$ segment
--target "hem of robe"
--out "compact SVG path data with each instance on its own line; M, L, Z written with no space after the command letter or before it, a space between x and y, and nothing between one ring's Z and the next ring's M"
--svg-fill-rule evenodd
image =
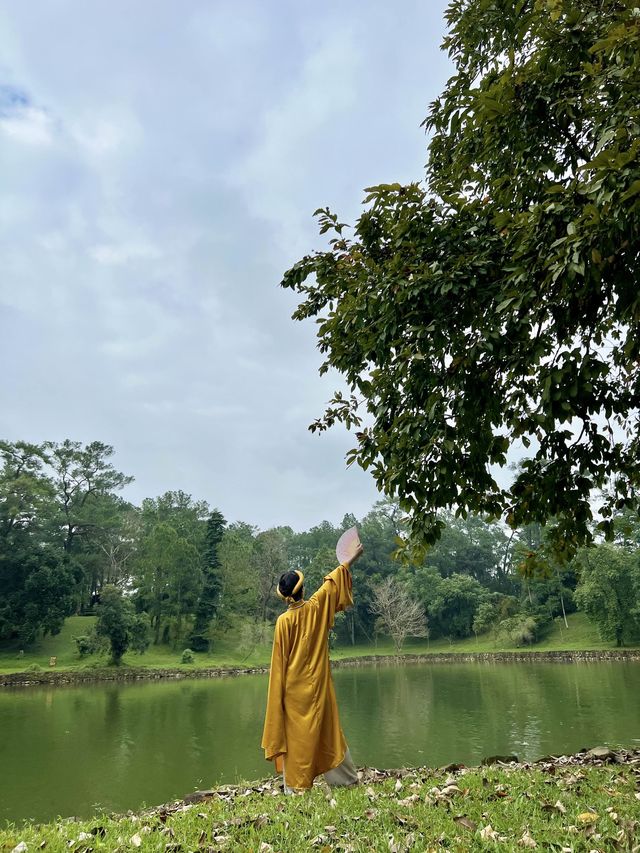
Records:
M285 783L287 787L294 791L307 791L312 789L314 780L318 777L339 767L344 761L349 747L347 747L342 757L337 764L317 772L309 786L292 786L287 783ZM284 779L284 766L282 770L278 770L278 772L283 774L283 781Z
M333 764L325 769L319 771L317 775L322 775L340 766L343 762L346 756L348 749L348 745L341 757L337 762L338 763Z
M271 755L266 755L267 751L265 748L265 760L274 763L275 768L277 773L282 773L283 760L287 753L286 751L276 752L271 751Z

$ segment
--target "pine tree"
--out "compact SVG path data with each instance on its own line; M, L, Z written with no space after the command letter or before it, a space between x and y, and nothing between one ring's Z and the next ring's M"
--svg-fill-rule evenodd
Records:
M210 647L210 641L207 634L209 624L218 609L222 587L218 551L218 546L222 539L227 522L218 510L213 510L207 520L204 582L201 594L196 608L194 629L190 638L190 647L195 651L208 651Z

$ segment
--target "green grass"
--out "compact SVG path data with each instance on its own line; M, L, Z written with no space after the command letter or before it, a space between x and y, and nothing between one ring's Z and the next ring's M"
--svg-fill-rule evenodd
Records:
M257 666L269 663L271 651L271 635L269 631L265 642L252 649L244 646L239 631L231 630L217 641L213 653L197 654L193 664L181 664L182 651L187 647L187 642L178 644L176 648L166 645L152 646L142 655L128 652L123 659L123 665L148 668L172 668L177 667L188 669L227 666ZM17 650L0 650L0 673L22 672L35 664L49 671L50 656L57 656L56 670L72 671L106 664L106 657L96 655L80 660L72 637L88 633L95 622L95 616L72 616L67 618L59 635L45 637L19 656Z
M517 651L605 650L614 648L612 644L602 640L595 626L581 612L568 616L569 629L565 628L562 618L555 620L549 633L542 641L531 646L519 647L497 642L491 635L450 642L442 638L429 642L423 640L407 642L403 651L409 654L462 653ZM271 636L266 636L265 641L254 648L247 647L239 629L229 631L216 641L213 651L207 654L197 654L193 664L181 664L181 654L186 644L179 644L175 649L170 646L151 646L144 655L126 654L123 660L123 666L150 668L181 668L185 670L214 667L255 667L269 665L271 650ZM72 637L89 632L96 617L73 616L67 619L59 635L46 637L18 658L16 650L0 650L0 674L24 671L34 664L48 670L50 656L57 656L56 670L70 671L106 665L105 657L93 656L81 661L78 657ZM390 640L382 639L377 644L339 645L333 649L331 655L334 660L371 655L395 655L395 650Z
M497 642L494 637L488 634L461 640L450 641L445 638L439 638L428 643L424 640L406 642L403 652L413 654L498 652L598 650L612 650L614 645L601 639L597 629L583 613L573 613L568 616L569 629L565 628L562 618L555 619L547 636L541 641L530 646L519 647L502 642ZM391 655L396 654L393 645L389 640L372 645L342 646L332 651L332 657L336 659L372 654Z
M546 850L632 850L640 815L638 770L627 764L595 767L476 768L447 779L447 772L419 769L389 776L379 783L367 778L355 789L329 791L324 782L302 796L284 797L274 781L234 789L222 788L209 800L172 811L117 817L97 816L88 821L60 821L44 825L11 826L0 830L0 849L9 851L23 841L30 852L43 846L48 852L128 850L153 851L283 851L379 851L432 850L471 851L520 851L534 846Z
M95 617L72 616L67 618L60 633L54 636L46 636L24 651L24 655L20 656L17 649L0 650L0 672L9 672L22 671L35 664L44 669L49 669L49 661L52 656L57 657L57 669L77 668L80 662L77 656L76 647L72 637L88 633L95 623Z

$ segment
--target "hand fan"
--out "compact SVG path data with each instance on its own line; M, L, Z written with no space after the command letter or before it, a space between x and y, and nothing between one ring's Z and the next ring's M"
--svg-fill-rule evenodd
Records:
M353 559L358 549L361 545L357 528L354 526L343 533L338 542L336 548L336 552L337 558L340 564L350 563Z

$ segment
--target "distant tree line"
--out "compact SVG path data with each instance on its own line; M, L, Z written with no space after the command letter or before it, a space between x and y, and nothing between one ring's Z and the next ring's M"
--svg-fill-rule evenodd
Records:
M0 645L24 649L42 634L59 632L67 615L98 614L98 632L78 639L79 654L87 654L106 640L116 661L128 648L143 651L149 643L169 645L207 653L227 630L239 630L247 650L263 641L282 606L274 594L279 575L292 567L304 570L308 595L335 565L335 543L344 530L357 523L366 551L354 568L355 606L336 621L334 639L341 643L374 642L379 633L394 635L393 601L416 605L411 626L399 626L399 636L413 635L455 639L490 633L518 645L538 641L554 619L580 608L597 623L604 638L621 645L640 637L640 525L634 514L622 509L615 521L615 542L582 549L572 561L558 563L543 526L529 525L515 531L477 516L457 517L452 513L441 513L442 536L429 550L409 564L396 559L406 520L395 503L381 500L363 519L347 514L338 526L326 521L300 533L287 526L262 530L244 521L228 523L219 510L181 491L170 491L135 506L119 494L133 480L113 466L113 448L98 441L86 445L68 440L60 443L0 442Z

